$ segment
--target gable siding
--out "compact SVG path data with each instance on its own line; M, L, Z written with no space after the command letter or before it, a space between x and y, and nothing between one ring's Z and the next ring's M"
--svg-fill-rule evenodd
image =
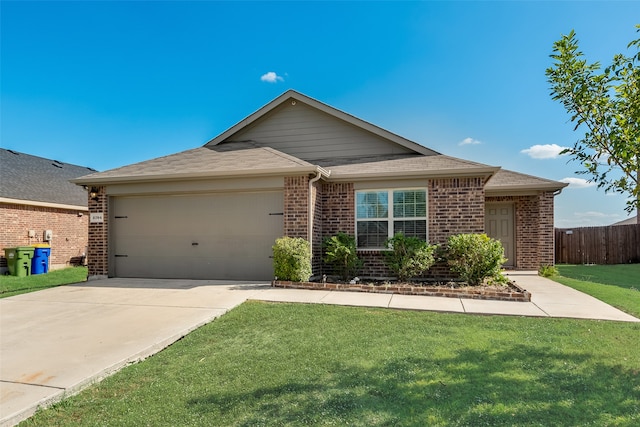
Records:
M322 159L330 157L363 157L373 155L413 153L413 151L315 109L298 101L294 106L288 101L253 124L230 137L228 141L251 141L260 146L267 146L307 161Z

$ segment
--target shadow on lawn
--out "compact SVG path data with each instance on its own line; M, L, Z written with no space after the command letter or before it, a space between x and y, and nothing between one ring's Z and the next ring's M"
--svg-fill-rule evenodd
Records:
M316 367L315 372L323 371L322 378L303 378L293 366L291 376L299 379L272 387L210 395L187 402L190 410L206 415L232 419L234 425L265 425L337 424L413 426L436 425L474 426L483 425L631 425L640 422L640 372L628 370L620 366L608 366L589 363L588 355L557 352L549 348L544 351L525 345L515 345L508 350L462 351L452 358L432 359L423 358L395 359L370 367L353 366L346 360L325 368Z

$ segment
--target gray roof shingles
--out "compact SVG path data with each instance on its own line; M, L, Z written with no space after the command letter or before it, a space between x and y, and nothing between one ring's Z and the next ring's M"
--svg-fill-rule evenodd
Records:
M95 171L90 168L61 162L6 149L0 148L0 197L4 198L69 205L87 207L87 192L82 188L68 181Z
M237 150L217 149L209 147L201 147L174 154L82 177L82 182L94 180L98 182L113 179L152 179L157 177L176 176L187 174L212 174L244 172L248 175L254 172L259 171L303 167L314 167L310 163L270 148L263 148L243 147Z

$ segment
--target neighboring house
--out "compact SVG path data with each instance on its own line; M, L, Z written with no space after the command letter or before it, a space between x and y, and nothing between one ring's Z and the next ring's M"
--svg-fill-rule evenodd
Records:
M442 244L451 234L486 232L504 242L509 267L531 270L554 262L554 197L566 184L446 156L294 91L288 91L199 148L79 178L73 182L91 187L99 195L88 203L90 211L88 264L90 276L215 279L272 279L273 272L271 255L274 240L282 235L305 238L313 243L313 274L322 275L322 239L342 231L356 236L360 254L366 261L362 276L390 276L382 260L383 241L398 231Z
M47 243L51 245L50 269L62 268L71 264L82 262L87 247L88 225L87 191L68 181L95 171L92 169L34 156L12 150L0 149L0 270L3 274L8 269L3 248L32 245L38 243ZM51 232L49 236L45 236L47 230Z
M615 226L622 225L633 225L638 224L637 217L638 216L634 216L629 218L628 219L617 222L611 225Z

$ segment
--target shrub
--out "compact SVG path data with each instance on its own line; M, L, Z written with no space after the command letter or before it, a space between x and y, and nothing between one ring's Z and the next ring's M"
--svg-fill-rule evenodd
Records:
M559 273L556 267L552 265L541 265L539 269L538 270L538 274L543 277L550 277L558 275Z
M399 281L406 281L421 274L430 268L435 262L435 257L436 245L430 245L423 240L416 237L407 237L402 233L396 233L393 238L386 240L386 247L392 250L384 252L386 264L396 275Z
M323 244L325 252L324 262L332 266L336 272L340 275L342 280L347 280L356 276L362 267L363 261L357 257L356 238L340 231L336 236L329 237L324 240Z
M499 241L490 238L485 234L458 234L448 238L447 263L452 271L460 275L460 277L470 285L474 286L481 285L485 279L490 278L498 279L502 276L501 271L501 266L506 260L503 255L505 250Z
M311 250L309 242L302 238L283 237L277 239L273 248L273 256L274 274L277 279L291 281L308 281L312 274L311 257Z

